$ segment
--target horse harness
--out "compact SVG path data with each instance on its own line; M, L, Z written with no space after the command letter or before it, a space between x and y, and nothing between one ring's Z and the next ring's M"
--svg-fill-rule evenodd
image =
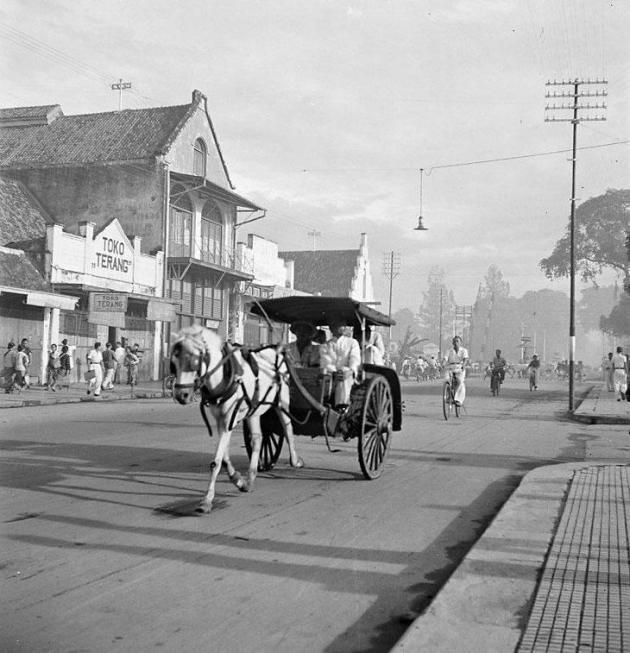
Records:
M202 417L210 434L212 434L206 413L206 406L219 406L226 403L240 388L242 392L232 411L228 427L229 431L234 428L236 417L243 403L247 404L247 412L243 418L251 416L260 405L274 405L277 401L277 393L270 401L269 396L274 384L270 385L262 398L260 397L259 366L253 354L267 347L253 350L239 345L235 346L225 342L222 348L222 359L210 370L210 356L207 350L203 356L199 372L201 378L211 375L222 366L223 370L223 380L214 388L210 389L202 383L201 390L201 402L200 406ZM249 396L243 380L244 369L234 354L239 351L255 377L255 384L253 394ZM274 363L275 375L274 381L279 391L281 378L279 349L275 347L276 355ZM203 366L206 371L202 376Z

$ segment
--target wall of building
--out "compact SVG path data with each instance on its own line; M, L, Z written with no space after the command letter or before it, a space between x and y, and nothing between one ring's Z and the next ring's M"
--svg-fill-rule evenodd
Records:
M230 189L230 185L220 158L204 108L204 103L202 102L180 133L166 155L170 170L187 174L193 174L193 161L194 145L197 139L202 138L206 145L207 155L206 178L223 188Z
M117 218L127 234L141 236L143 252L148 252L162 247L163 233L162 217L164 210L164 176L158 163L101 165L69 167L54 167L26 170L12 171L11 175L24 183L55 221L63 225L69 231L77 233L79 221L95 222L97 230L113 218Z

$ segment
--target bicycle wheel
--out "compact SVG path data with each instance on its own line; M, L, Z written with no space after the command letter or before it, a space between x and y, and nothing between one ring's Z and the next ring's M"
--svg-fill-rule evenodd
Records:
M444 419L448 421L453 405L452 401L451 388L450 383L446 380L443 385L442 392L442 404Z
M162 385L163 397L173 397L173 388L175 377L172 375L167 375L163 380Z

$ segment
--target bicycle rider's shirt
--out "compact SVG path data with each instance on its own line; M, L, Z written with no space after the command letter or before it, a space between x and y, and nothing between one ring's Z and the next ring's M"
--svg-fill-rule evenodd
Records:
M453 370L459 370L463 371L465 362L469 357L468 350L461 346L457 352L452 348L447 352L445 360L448 369Z
M495 369L502 369L506 367L506 360L502 357L497 357L495 356L492 362L492 368Z

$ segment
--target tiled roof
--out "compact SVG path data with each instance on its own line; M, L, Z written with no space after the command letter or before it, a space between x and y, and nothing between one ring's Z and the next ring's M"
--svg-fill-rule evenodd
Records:
M278 256L286 260L294 260L294 288L313 294L321 293L322 296L349 296L360 250L349 250L295 251L278 252Z
M43 237L46 232L47 217L34 199L23 185L19 182L0 177L0 245L4 245L10 242L16 242Z
M0 124L18 119L31 120L37 120L46 121L50 113L51 113L55 110L60 109L59 105L44 105L40 106L21 107L5 108L0 108Z
M50 291L49 286L26 256L21 252L9 253L5 247L0 250L0 286L6 286L15 287L27 290Z
M123 161L147 158L160 154L171 141L178 126L195 106L194 104L69 116L60 115L49 124L0 128L0 167L38 166L68 164L81 164L111 161ZM6 118L17 118L17 109L3 109ZM41 109L41 113L51 107L27 107L18 111Z

